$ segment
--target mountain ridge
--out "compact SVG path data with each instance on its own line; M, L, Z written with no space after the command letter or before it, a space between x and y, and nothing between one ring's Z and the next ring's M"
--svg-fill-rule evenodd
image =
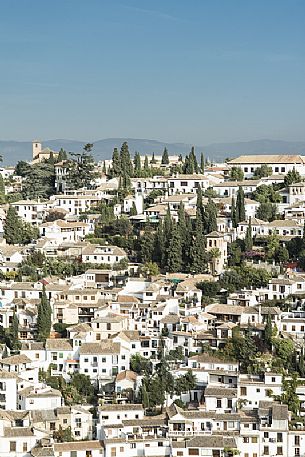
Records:
M232 157L241 155L266 154L298 154L305 155L305 141L292 141L261 139L258 140L212 143L205 146L194 145L198 157L202 151L205 156L212 160L221 161L228 157ZM114 147L120 148L123 142L127 141L129 145L129 149L132 154L137 151L144 155L153 153L157 154L161 153L166 146L170 154L185 155L190 151L192 144L177 142L165 142L153 139L116 137L118 138L107 138L94 141L93 153L96 160L110 159ZM31 160L32 152L32 141L0 140L0 152L3 156L3 165L14 165L20 160ZM82 141L66 139L50 139L42 141L44 147L49 147L57 151L62 147L69 152L73 152L80 151L87 141Z

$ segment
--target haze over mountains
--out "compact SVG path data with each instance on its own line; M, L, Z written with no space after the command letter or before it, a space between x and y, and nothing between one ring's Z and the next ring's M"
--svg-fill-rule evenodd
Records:
M202 151L205 156L216 161L221 161L228 157L234 157L243 154L298 154L305 155L305 141L289 141L263 139L244 142L216 143L204 146L195 146L198 157ZM95 141L93 152L96 160L110 159L114 147L120 148L123 141L128 141L129 149L132 154L137 151L143 154L161 153L166 146L170 154L184 155L188 153L192 145L184 143L168 143L155 140L127 138L108 138ZM29 141L8 141L0 140L0 152L3 156L3 165L14 165L20 160L31 160L32 154L32 143ZM57 139L53 140L43 140L43 147L49 147L57 152L62 147L68 152L77 152L81 150L84 144L91 140L78 141L63 139Z

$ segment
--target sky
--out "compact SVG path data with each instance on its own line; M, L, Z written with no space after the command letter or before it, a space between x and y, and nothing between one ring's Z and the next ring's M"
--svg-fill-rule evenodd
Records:
M215 142L244 141L263 138L305 141L305 0L44 0L0 0L0 140L21 140L66 138L87 141L113 137L145 138L206 145Z

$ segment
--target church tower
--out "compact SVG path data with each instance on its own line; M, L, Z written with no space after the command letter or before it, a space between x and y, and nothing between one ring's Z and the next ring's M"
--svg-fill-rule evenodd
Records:
M32 150L33 160L38 159L40 154L42 150L42 146L41 142L36 140L32 142Z

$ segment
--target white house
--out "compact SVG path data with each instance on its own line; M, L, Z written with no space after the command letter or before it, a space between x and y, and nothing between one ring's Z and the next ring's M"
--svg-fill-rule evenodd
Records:
M240 156L231 160L227 162L228 168L236 167L240 167L244 173L245 178L249 179L253 177L255 170L263 165L267 165L268 167L272 168L272 174L287 174L288 171L292 171L294 169L299 172L301 176L305 176L305 160L304 156L299 155L280 154L276 155L246 155Z

